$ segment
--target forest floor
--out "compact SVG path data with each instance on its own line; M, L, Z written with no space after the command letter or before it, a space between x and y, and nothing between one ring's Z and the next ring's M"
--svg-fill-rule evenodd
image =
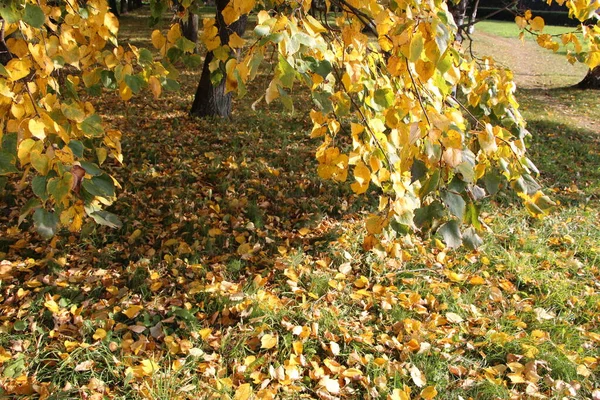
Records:
M122 218L125 226L117 231L88 224L80 235L64 233L49 242L40 240L26 222L15 228L21 200L7 194L0 203L7 213L0 213L0 398L160 399L385 398L395 399L600 398L600 144L597 93L564 88L582 78L585 71L560 69L544 74L563 57L532 46L524 52L505 38L483 32L474 36L477 54L486 49L506 49L500 61L515 69L519 98L531 135L531 153L549 193L562 205L544 220L532 220L512 194L501 194L483 204L485 222L490 228L479 251L449 250L436 238L408 240L399 259L384 258L362 249L363 216L374 208L374 196L355 196L346 186L323 181L316 176L315 139L308 138L310 104L298 97L295 114L284 114L279 104L250 109L260 90L236 102L232 120L197 120L186 115L199 77L198 71L184 71L181 91L167 93L157 101L139 96L127 105L107 95L98 106L108 121L123 131L124 165L111 168L122 187L111 210ZM140 12L122 17L123 40L140 41L149 34ZM549 57L531 79L522 75L522 63L539 57Z

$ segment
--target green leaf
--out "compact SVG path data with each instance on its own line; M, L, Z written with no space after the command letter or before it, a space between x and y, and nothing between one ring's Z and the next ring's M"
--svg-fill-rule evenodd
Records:
M99 224L107 226L113 228L122 228L122 223L118 217L114 214L107 211L101 210L103 211L97 211L89 215Z
M99 176L95 176L89 180L88 179L84 180L82 185L85 190L89 193L95 196L106 197L113 197L115 194L115 190L114 183L111 177L107 173Z
M2 150L0 153L0 176L7 175L19 172L15 166L15 156L7 152Z
M458 218L459 221L462 221L463 219L466 207L466 203L462 196L453 192L449 192L442 193L442 198L446 206L452 215Z
M44 201L48 200L47 185L48 180L46 176L35 176L32 180L32 189L35 195Z
M257 25L254 30L254 32L257 36L261 37L269 34L269 33L271 29L269 26L265 25Z
M38 233L45 239L49 239L55 235L59 221L58 217L54 212L49 212L42 208L37 208L33 216L34 224Z
M410 49L409 60L412 62L416 62L420 57L423 50L424 44L424 40L422 34L418 31L413 37L410 44Z
M318 61L312 57L306 57L307 64L311 71L325 78L331 73L332 67L331 63L327 60Z
M461 246L462 242L462 236L459 227L459 223L455 220L451 220L440 227L438 233L442 236L444 241L449 248L457 248Z
M31 198L21 209L19 215L20 213L18 220L18 225L20 225L34 209L41 206L41 205L40 201L36 198Z
M62 103L61 106L61 110L65 117L78 123L84 122L85 118L85 112L81 108L76 105L72 104Z
M69 173L65 173L60 177L53 178L48 181L47 190L49 194L54 198L57 203L62 204L67 201L67 197L71 188L73 176Z
M436 189L438 185L440 177L440 170L438 169L434 171L434 172L427 180L424 184L419 194L421 198L423 198L428 194Z
M415 224L419 229L423 229L427 227L431 227L432 223L436 220L441 219L444 215L444 208L442 204L438 201L433 201L430 205L420 208L415 211L415 216L413 220Z
M68 145L68 146L72 151L75 156L79 158L83 158L84 147L83 143L77 140L71 140Z
M183 58L183 62L186 67L190 69L198 68L202 63L202 58L200 55L196 54L191 54L193 55L187 55Z
M94 176L98 176L102 174L103 173L101 169L97 166L97 164L85 161L81 161L80 163L82 168L86 171L86 173L91 175Z
M104 87L113 90L117 88L118 87L117 82L117 80L113 71L102 71L100 80Z
M102 125L102 120L97 114L93 114L88 117L82 122L81 128L86 136L97 137L101 137L104 133L104 129Z
M171 47L167 52L167 59L173 64L177 62L184 54L184 52L180 49L176 47ZM215 50L216 51L219 49Z
M0 15L7 23L11 24L19 22L21 18L21 14L15 7L14 1L8 4L4 4L0 5Z
M196 48L196 44L190 40L182 36L175 42L175 46L185 52L189 53L193 52Z
M16 133L5 133L2 138L1 149L13 155L17 155L17 148L18 134Z
M385 89L377 89L374 94L374 102L384 108L387 108L391 106L394 102L395 96L392 90L388 88L383 88Z
M282 86L286 88L292 88L296 74L296 72L292 65L283 57L280 54L279 61L277 69L279 78Z
M142 77L141 77L137 75L127 75L123 78L128 87L130 87L133 93L136 94L143 88L145 83Z
M45 21L45 15L42 9L37 5L32 4L28 3L25 7L25 12L23 17L23 21L29 25L35 28L40 28L44 25Z
M477 230L481 229L481 223L479 220L479 216L480 212L479 207L477 207L474 203L470 202L467 206L465 216L465 223L474 226Z
M176 80L170 79L165 79L165 80L161 82L162 87L170 91L177 91L180 89L180 85Z
M152 64L153 60L153 56L151 52L147 49L144 48L140 50L138 60L141 65L148 65Z
M464 244L468 249L475 250L480 247L483 243L483 241L476 231L473 227L469 227L464 231L462 235Z
M502 179L501 175L494 170L492 170L485 175L483 179L487 192L491 195L495 195L499 190Z
M14 322L13 329L16 331L24 331L27 329L28 325L27 321L19 320L18 320Z
M472 164L468 162L462 162L456 167L456 171L461 174L461 178L464 182L468 182L469 183L473 182L475 178L475 174L474 169Z
M411 167L411 182L413 182L417 181L426 176L427 170L427 168L424 162L418 159L414 159L413 163Z

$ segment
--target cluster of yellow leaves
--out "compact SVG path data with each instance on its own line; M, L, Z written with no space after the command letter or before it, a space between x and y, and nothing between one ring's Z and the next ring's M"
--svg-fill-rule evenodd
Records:
M277 53L276 68L264 96L268 104L279 98L288 109L293 109L289 93L295 82L302 81L309 85L318 107L310 113L313 124L311 137L324 139L316 153L319 177L345 183L349 173L353 174L352 190L357 194L365 193L373 183L382 193L380 212L384 213L383 226L393 222L414 228L413 219L417 210L430 206L431 194L437 197L453 177L463 182L462 202L470 201L466 190L495 169L511 183L537 171L525 156L524 123L518 111L512 75L488 59L483 66L469 59L454 41L454 25L445 4L425 4L412 8L403 2L388 6L372 2L353 2L336 20L337 30L330 29L307 13L285 14L287 2L283 2L280 14L259 11L255 33L261 40L235 59L230 50L238 45L221 46L214 20L205 22L205 42L217 58L211 65L211 71L222 70L226 75L227 91L236 90L241 94L245 94L245 84L256 76L256 68L271 48ZM223 14L226 23L232 23L248 10L243 7L246 2L230 2ZM467 96L468 104L460 105L452 94L456 87ZM537 30L543 30L543 21L535 18L521 22ZM377 43L373 43L364 31L366 20L377 37ZM424 166L420 176L415 176L415 163ZM459 224L463 222L463 212L454 212ZM468 223L477 225L475 216ZM307 1L302 10L308 10Z
M600 22L593 23L594 20L599 21L600 17L598 10L600 10L600 1L596 0L592 1L581 0L573 1L557 1L561 6L565 5L569 12L569 16L579 21L580 25L575 31L561 35L562 45L566 46L573 43L573 51L569 48L567 52L567 58L570 63L583 62L592 70L600 64ZM545 26L545 22L543 18L539 16L533 17L531 10L527 10L522 16L520 15L515 18L516 25L522 30L520 36L522 40L524 37L524 31L528 30L537 36L537 43L542 47L556 52L560 49L561 43L555 39L552 35L542 33ZM587 49L585 50L577 34L580 34ZM552 5L552 0L548 0L547 3Z
M131 46L127 49L118 45L117 36L119 25L118 19L111 13L105 0L91 0L83 4L76 2L58 3L43 0L39 1L26 1L24 12L20 4L8 2L16 16L2 22L7 35L11 35L6 42L11 59L5 66L0 66L0 143L4 143L0 175L20 176L21 185L34 175L32 186L37 200L23 211L22 220L34 210L34 221L41 235L49 238L61 224L73 231L79 231L86 215L92 216L97 222L112 226L119 226L119 219L101 210L102 206L110 204L115 198L116 181L99 168L109 159L122 162L120 132L105 126L91 102L82 100L80 93L100 94L104 89L117 89L123 101L128 101L146 85L157 98L170 73L161 63L154 61L150 51ZM173 27L160 47L163 52L181 36L181 32ZM163 40L158 33L151 38L156 46ZM45 210L54 206L54 212Z

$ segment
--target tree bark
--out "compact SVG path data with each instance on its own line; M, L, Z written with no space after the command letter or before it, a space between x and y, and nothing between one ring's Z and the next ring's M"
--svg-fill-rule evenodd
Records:
M187 20L183 18L180 22L181 27L183 36L187 39L193 42L196 46L194 52L197 53L198 51L198 38L199 22L199 18L198 14L193 13L190 11L188 11L188 16Z
M119 15L119 12L117 2L116 0L110 0L108 1L109 5L109 8L110 12L114 14L118 19Z
M451 1L448 2L448 7L453 16L455 22L458 28L456 38L459 42L463 42L464 36L463 38L464 30L463 26L467 17L467 9L469 0L460 0L459 3L455 4Z
M593 89L600 90L600 66L597 66L593 69L589 70L587 74L583 80L576 85L579 89Z
M12 59L12 55L9 50L6 44L5 39L5 24L4 20L0 17L0 63L1 65L5 65Z
M225 79L224 77L218 85L213 85L210 78L211 73L209 69L209 64L214 58L213 52L208 52L204 64L200 80L190 112L191 115L199 117L218 116L228 118L232 110L232 92L225 94ZM228 44L230 35L235 32L241 37L246 29L247 19L247 15L241 16L238 20L227 26L224 21L221 13L227 5L230 0L217 0L216 24L222 45Z

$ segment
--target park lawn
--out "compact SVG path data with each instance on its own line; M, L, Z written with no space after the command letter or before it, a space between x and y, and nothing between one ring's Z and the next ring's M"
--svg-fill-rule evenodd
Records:
M191 119L187 113L199 76L198 71L186 71L181 75L182 91L166 93L159 101L138 97L127 107L109 95L98 106L108 120L123 131L124 164L111 170L122 186L118 201L111 209L125 221L120 231L88 224L80 235L63 233L50 242L40 241L25 221L19 228L9 224L10 215L0 214L0 349L0 395L27 398L116 398L120 399L233 398L338 398L514 398L530 396L585 398L597 397L600 354L600 202L600 148L598 127L588 122L597 120L598 110L592 93L569 90L528 87L519 91L524 116L530 121L532 157L542 172L541 180L561 206L544 220L532 220L510 192L490 199L483 205L484 221L489 228L480 251L449 250L436 238L408 239L396 260L362 250L364 216L375 209L374 196L354 196L347 186L319 180L313 153L319 142L307 136L312 126L307 114L311 106L298 90L295 114L282 114L281 104L251 108L267 78L256 83L248 99L237 100L232 121ZM134 13L121 20L124 38L146 37L140 16ZM15 214L22 205L17 198L6 196L4 207Z

